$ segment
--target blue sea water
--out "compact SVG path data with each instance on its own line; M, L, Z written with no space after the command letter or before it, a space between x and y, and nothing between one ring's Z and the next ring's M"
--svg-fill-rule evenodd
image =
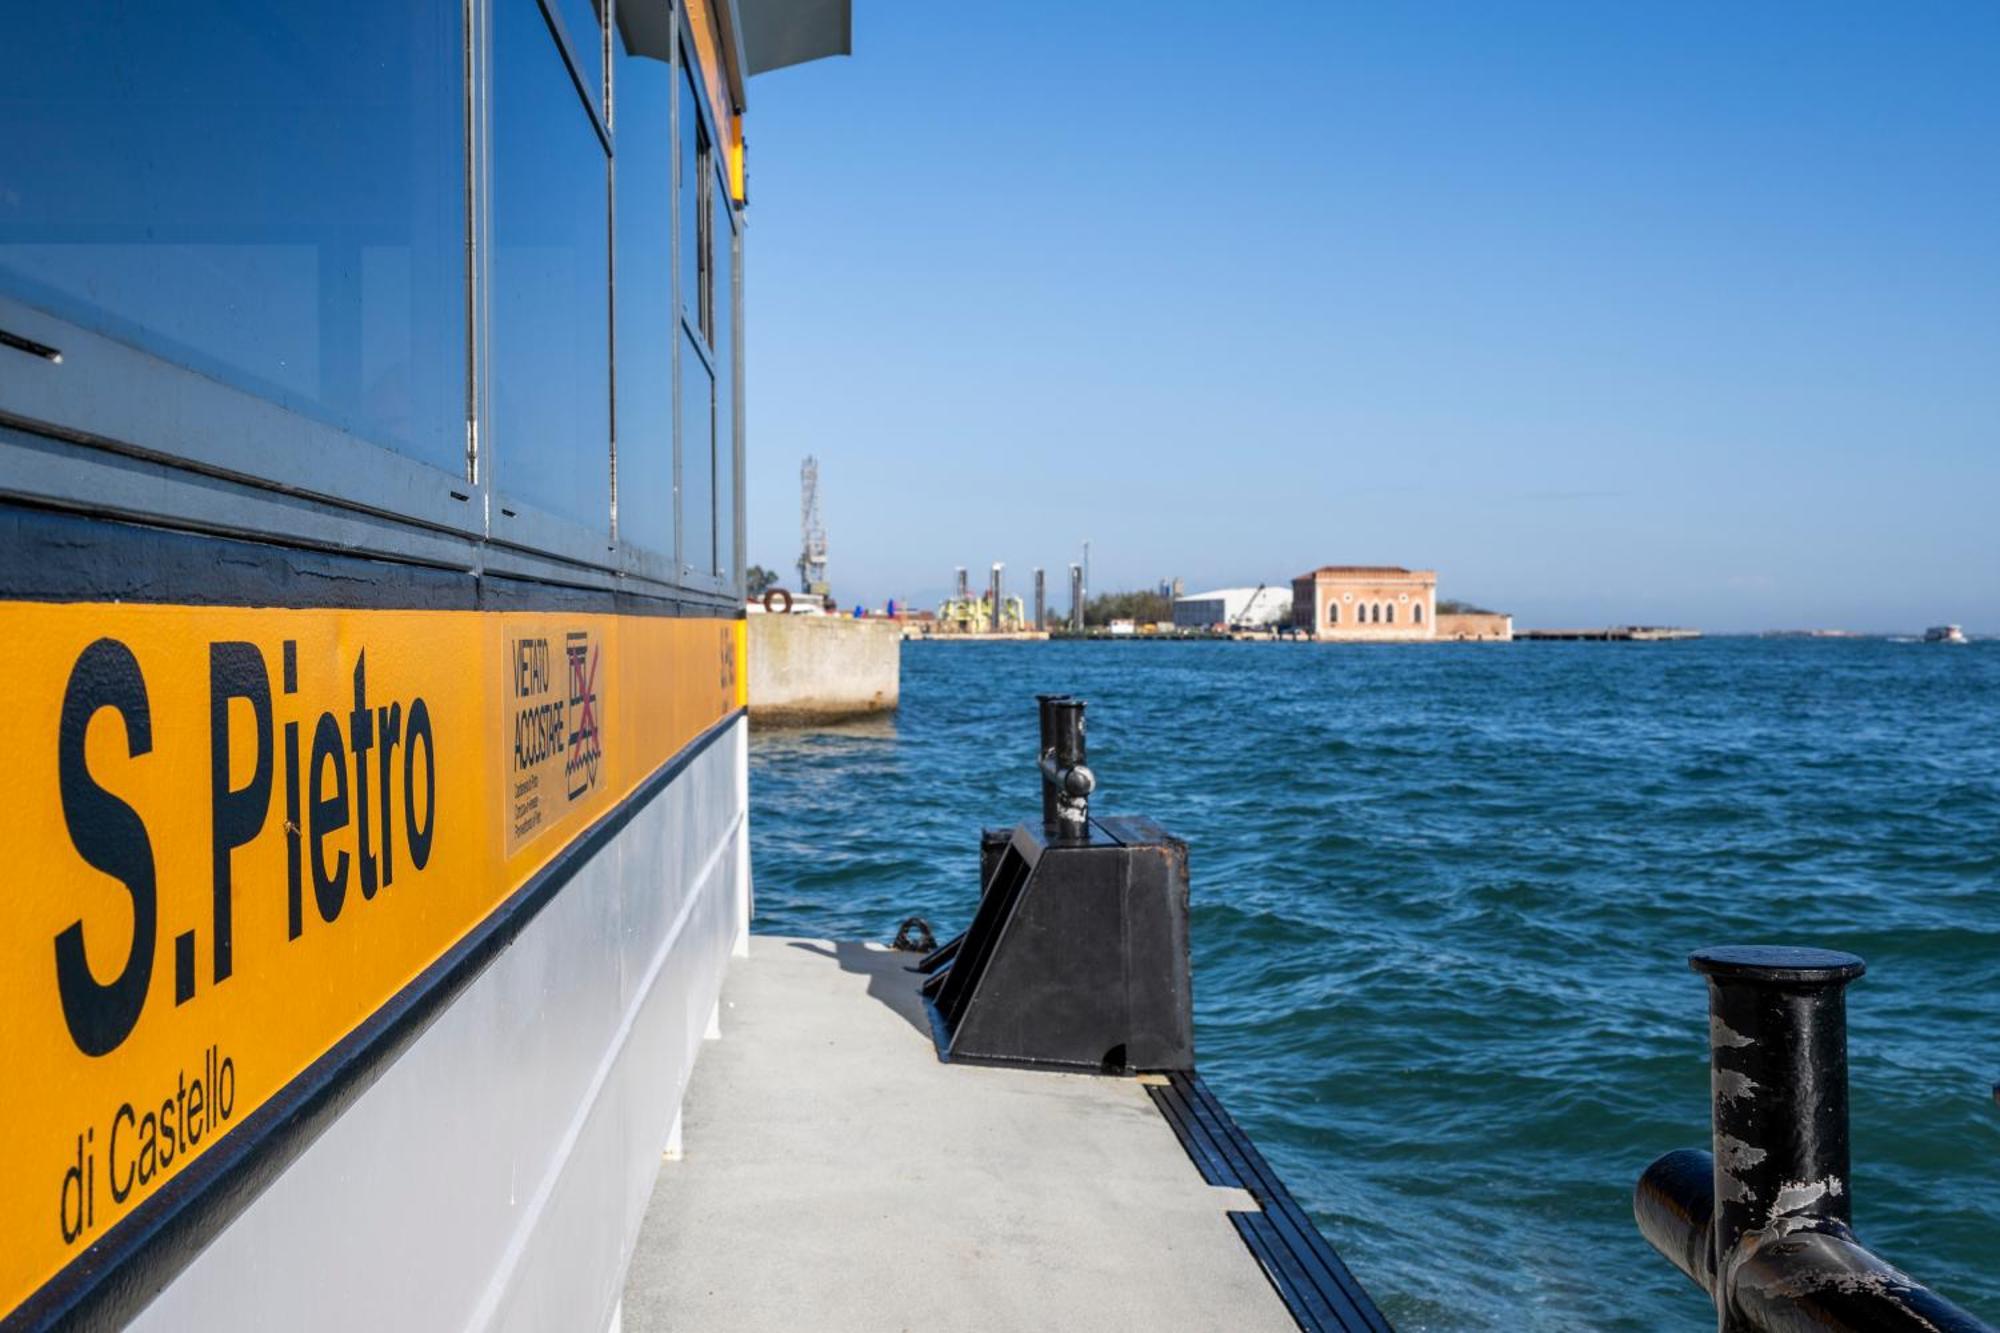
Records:
M1637 1236L1629 1201L1634 1178L1661 1151L1707 1143L1705 990L1684 960L1693 948L1730 941L1811 944L1861 953L1870 972L1850 990L1855 1220L1864 1241L1977 1314L2000 1314L2000 770L2000 642L1950 648L1887 641L1710 640L1692 643L1355 646L1201 643L910 644L903 649L901 713L892 720L809 732L752 731L753 858L759 931L884 941L911 911L956 932L975 905L978 828L1036 815L1034 693L1059 690L1086 697L1098 811L1153 815L1191 846L1198 1056L1204 1072L1400 1329L1712 1329L1705 1298Z

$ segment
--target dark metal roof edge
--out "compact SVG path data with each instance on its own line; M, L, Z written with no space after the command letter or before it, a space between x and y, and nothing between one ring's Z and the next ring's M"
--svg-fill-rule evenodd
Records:
M844 56L853 54L852 0L736 0L739 6L767 16L760 21L754 17L747 18L743 26L745 32L746 72L752 77L775 70L839 55ZM819 41L805 43L776 41L775 30L785 26L778 11L790 11L795 15L800 9L808 9L829 29ZM772 38L770 46L777 49L758 50L757 34Z

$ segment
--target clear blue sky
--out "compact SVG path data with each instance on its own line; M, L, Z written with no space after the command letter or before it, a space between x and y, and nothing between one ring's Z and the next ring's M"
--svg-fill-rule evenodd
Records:
M1717 630L1817 625L1898 631L1949 619L2000 633L2000 3L1951 4L974 4L855 0L855 57L763 75L751 83L747 327L750 559L794 575L800 457L818 454L835 592L846 602L940 598L955 566L1007 561L1010 592L1047 566L1053 600L1088 536L1096 591L1183 577L1190 588L1282 580L1322 562L1435 566L1442 592L1514 611L1520 623L1680 622Z

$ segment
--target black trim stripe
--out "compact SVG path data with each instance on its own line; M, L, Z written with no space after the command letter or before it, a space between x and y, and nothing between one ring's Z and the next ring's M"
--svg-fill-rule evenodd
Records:
M746 714L739 708L713 724L568 845L470 932L378 1010L81 1254L0 1322L0 1330L116 1328L130 1321L381 1076L603 847Z
M1317 1333L1393 1333L1388 1321L1284 1185L1281 1179L1197 1072L1170 1073L1167 1084L1148 1085L1148 1093L1208 1183L1245 1189L1259 1204L1258 1212L1230 1212L1231 1221L1301 1328Z
M721 618L741 617L744 608L732 599L692 593L682 597L580 587L282 544L161 527L31 506L0 504L0 600L55 602L115 602L330 609L465 610L592 613Z

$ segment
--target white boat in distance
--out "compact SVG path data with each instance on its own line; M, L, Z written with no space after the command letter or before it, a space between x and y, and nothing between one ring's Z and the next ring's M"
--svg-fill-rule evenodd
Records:
M1954 624L1929 627L1924 632L1924 641L1930 643L1966 644L1968 640L1960 625Z

